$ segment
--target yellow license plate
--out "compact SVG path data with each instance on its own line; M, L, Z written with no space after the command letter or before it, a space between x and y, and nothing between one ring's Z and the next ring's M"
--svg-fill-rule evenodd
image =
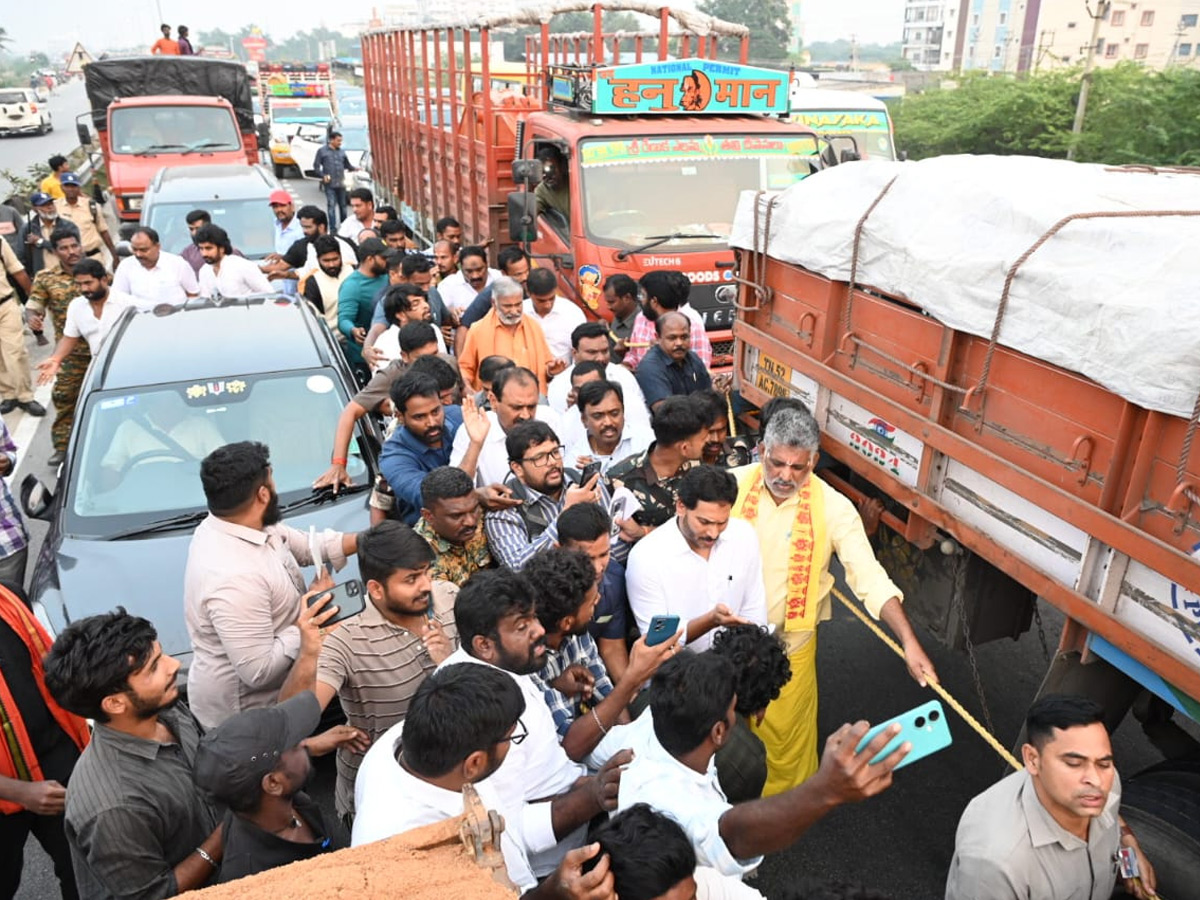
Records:
M758 389L771 396L784 397L790 396L792 369L784 364L767 355L760 352L755 370L755 385Z

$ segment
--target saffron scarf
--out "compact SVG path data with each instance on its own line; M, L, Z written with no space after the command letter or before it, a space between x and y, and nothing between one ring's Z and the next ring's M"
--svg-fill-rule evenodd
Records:
M815 631L820 605L820 581L827 562L823 487L811 473L798 490L796 513L790 530L784 627L785 632ZM755 526L758 515L760 501L765 490L762 465L758 464L740 480L738 497L732 514ZM768 497L767 502L775 502Z

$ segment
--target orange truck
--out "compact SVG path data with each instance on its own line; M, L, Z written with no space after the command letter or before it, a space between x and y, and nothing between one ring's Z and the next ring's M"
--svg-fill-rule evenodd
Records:
M84 67L85 85L91 109L76 122L82 146L91 147L93 138L84 116L91 119L118 218L136 222L140 217L145 190L154 176L163 167L258 162L258 145L254 127L250 77L242 63L202 57L149 56L92 61Z
M742 195L731 241L738 249L735 378L742 397L760 407L774 396L801 399L817 416L828 466L821 475L849 496L881 498L886 506L877 540L880 558L906 593L906 610L943 642L961 649L1028 631L1040 598L1066 618L1040 692L1084 693L1103 702L1112 728L1131 710L1166 760L1148 772L1124 779L1123 814L1148 847L1163 897L1196 896L1200 850L1200 592L1200 314L1190 302L1195 242L1200 239L1200 174L1111 168L1044 159L948 157L912 163L865 163L826 170L779 194Z
M734 310L733 254L728 245L732 210L742 189L780 189L812 172L818 152L816 136L804 126L788 122L790 73L748 66L748 28L685 10L656 9L658 29L651 35L605 35L601 29L602 14L620 5L565 4L556 5L554 13L587 10L594 15L595 31L582 35L555 35L534 10L476 22L468 28L431 26L372 31L362 38L364 73L375 181L419 234L428 240L439 217L453 216L462 222L467 242L491 241L492 252L509 243L523 243L539 265L555 269L562 292L595 318L611 317L601 300L604 280L619 272L637 278L648 270L667 268L685 271L693 286L689 300L713 333L715 362L729 361ZM537 154L552 147L565 161L566 211L538 207L533 197L544 167ZM501 62L497 28L535 25L522 63ZM738 43L741 62L717 60L718 38Z

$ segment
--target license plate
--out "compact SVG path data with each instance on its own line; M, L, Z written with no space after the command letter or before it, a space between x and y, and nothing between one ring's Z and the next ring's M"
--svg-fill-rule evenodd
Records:
M758 389L771 396L786 397L791 395L791 385L792 369L784 364L767 355L760 352L755 373L755 385Z

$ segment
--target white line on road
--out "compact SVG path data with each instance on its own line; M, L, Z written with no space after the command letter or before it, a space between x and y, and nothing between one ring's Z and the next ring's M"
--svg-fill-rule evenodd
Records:
M38 428L45 417L35 417L22 410L15 429L10 429L13 440L17 447L16 462L11 471L17 471L25 454L27 449L32 442ZM50 398L53 388L53 383L40 386L35 390L34 399L47 409L47 416L53 416Z

